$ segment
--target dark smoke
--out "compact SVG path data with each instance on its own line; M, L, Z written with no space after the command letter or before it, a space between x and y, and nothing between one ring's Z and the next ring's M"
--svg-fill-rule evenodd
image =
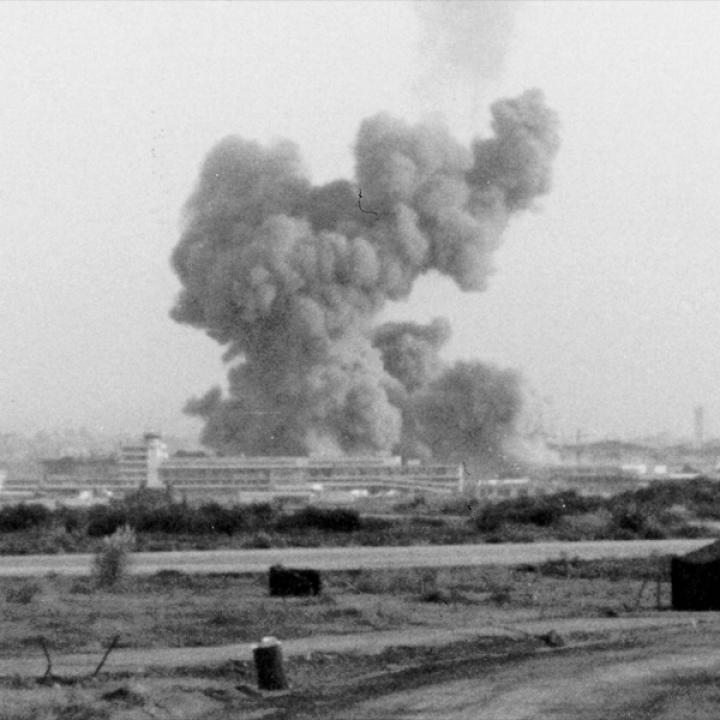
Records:
M385 370L399 383L390 392L391 401L401 409L403 422L401 440L396 450L404 455L424 458L435 457L464 461L469 464L474 472L502 472L508 469L509 459L505 459L506 441L514 436L516 421L522 405L522 395L519 377L514 371L503 370L478 362L459 362L451 367L444 367L438 352L451 335L447 320L437 318L427 325L412 323L386 323L375 331L373 343L381 352Z
M503 370L477 361L457 363L443 372L415 397L412 404L418 441L429 449L431 456L466 461L474 474L503 472L509 469L511 463L505 452L507 439L515 434L515 423L522 405L520 378L514 370Z
M425 386L441 372L442 368L438 350L450 339L450 324L445 318L436 318L428 326L411 322L385 323L374 332L373 345L380 350L385 370L401 383L406 392L413 393Z
M362 122L356 144L356 184L340 180L314 188L303 174L296 146L286 142L268 148L232 136L220 142L205 159L197 187L185 207L185 229L171 260L183 286L171 317L202 329L226 349L225 360L232 363L227 398L217 388L188 404L187 411L206 419L203 442L222 451L270 454L391 451L401 441L403 410L396 396L403 386L384 368L380 350L373 346L373 321L388 300L407 298L417 277L433 269L453 278L461 290L483 290L492 271L491 257L512 212L529 206L533 198L549 189L551 162L558 149L557 121L537 89L492 105L494 137L476 141L470 150L456 143L442 127L408 124L381 114ZM433 376L433 367L405 367L409 379L413 372ZM415 340L439 344L444 331L435 328L438 335ZM446 446L431 440L428 447L445 451ZM358 206L357 189L361 187L363 209Z

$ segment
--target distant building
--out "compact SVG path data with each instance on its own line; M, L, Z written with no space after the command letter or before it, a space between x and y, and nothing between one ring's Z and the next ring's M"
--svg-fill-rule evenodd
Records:
M168 489L179 499L241 503L279 499L286 501L305 502L317 498L323 499L345 497L352 499L370 495L406 493L455 493L463 490L466 483L464 465L457 463L422 463L418 461L403 462L399 456L325 457L223 457L200 452L179 452L169 458L166 445L157 433L147 433L140 442L123 444L115 457L63 458L43 461L42 479L37 489L54 497L67 498L90 492L98 496L119 496L143 488Z
M560 466L552 468L548 471L548 477L547 481L553 492L574 491L580 495L609 497L623 492L635 490L648 485L649 480L634 469L626 469L613 465L587 465L585 466Z
M400 457L342 457L330 458L308 457L174 457L159 465L160 484L187 499L215 498L243 502L274 497L285 499L308 500L314 496L342 493L369 494L396 492L452 493L462 490L465 472L460 464L403 464Z
M59 497L75 496L88 489L111 490L117 486L117 460L113 457L91 457L86 458L66 457L41 461L42 469L42 475L37 490Z
M130 488L158 488L163 487L159 475L159 468L168 458L167 446L162 440L160 435L156 433L146 433L143 438L144 442L136 444L129 444L121 446L119 454L118 467L119 485Z
M528 477L522 477L520 478L496 478L486 479L478 481L474 491L474 497L481 501L492 502L523 497L529 497L543 494L545 490L544 486L540 483Z

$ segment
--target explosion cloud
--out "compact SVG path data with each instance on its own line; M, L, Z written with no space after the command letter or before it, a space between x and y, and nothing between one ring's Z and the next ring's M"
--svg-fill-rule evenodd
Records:
M505 440L513 434L522 399L519 376L513 371L500 369L478 362L459 362L451 367L444 367L439 355L440 348L450 338L450 327L446 320L437 318L427 325L412 323L385 323L374 332L373 344L381 351L385 370L400 383L389 391L390 400L402 411L402 435L398 449L403 455L424 458L437 457L464 461L476 472L499 472L507 469L511 463L505 456Z
M452 397L455 375L443 377L435 354L450 332L443 320L426 327L373 329L374 320L387 302L408 297L418 276L433 270L451 277L463 291L483 291L492 270L491 256L512 213L530 206L534 197L549 191L551 163L558 149L557 119L537 89L516 98L498 101L492 107L494 137L476 140L469 149L458 144L443 127L407 124L383 114L362 121L356 141L356 182L340 180L315 188L303 174L297 148L287 141L270 147L229 136L212 149L202 166L197 187L185 205L185 229L171 259L183 286L171 315L175 320L201 328L226 349L225 358L230 364L228 397L217 388L188 403L187 410L205 419L203 442L222 451L259 454L356 453L391 451L409 434L402 428L410 413L407 397L426 419L439 412L432 398L445 393ZM498 388L474 371L458 369L456 378L488 395ZM422 434L430 451L444 453L450 448L426 428ZM488 422L504 425L507 411L498 414L482 411Z

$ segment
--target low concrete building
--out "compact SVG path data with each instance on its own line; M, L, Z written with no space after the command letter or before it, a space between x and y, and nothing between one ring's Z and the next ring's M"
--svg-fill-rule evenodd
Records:
M520 478L496 478L486 479L478 481L474 493L474 497L481 501L494 502L521 497L528 497L543 494L543 486L530 478L526 477Z
M195 501L213 501L245 503L280 499L286 502L305 502L323 495L362 493L369 495L383 493L421 493L444 494L461 492L467 483L463 465L458 463L424 463L417 461L404 462L399 456L319 457L223 457L200 452L180 452L169 458L166 445L158 434L148 432L141 442L122 445L115 457L91 458L62 458L43 461L43 476L39 490L56 497L72 497L86 491L117 496L143 488L168 489L177 497Z
M400 457L345 457L329 458L307 457L173 457L161 464L158 471L161 484L177 494L188 499L212 498L244 502L262 499L279 498L287 501L312 498L328 494L364 492L369 494L392 491L404 492L453 493L463 489L464 471L461 464L437 464L403 463Z
M91 457L86 458L66 457L55 459L42 460L42 476L38 487L38 491L57 497L72 497L89 490L110 491L118 487L117 462L114 456L100 457Z

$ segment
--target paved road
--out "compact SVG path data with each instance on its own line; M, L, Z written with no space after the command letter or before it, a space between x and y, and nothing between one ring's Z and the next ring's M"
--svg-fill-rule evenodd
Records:
M263 572L271 565L280 563L290 566L310 566L320 570L374 568L437 567L492 565L509 565L540 562L565 556L584 559L646 557L654 554L683 554L706 544L712 540L693 540L556 542L521 544L491 544L393 547L305 548L136 553L132 557L131 572L137 574L151 574L165 568L190 573ZM0 576L41 576L52 572L67 575L89 574L92 558L89 554L0 556Z

